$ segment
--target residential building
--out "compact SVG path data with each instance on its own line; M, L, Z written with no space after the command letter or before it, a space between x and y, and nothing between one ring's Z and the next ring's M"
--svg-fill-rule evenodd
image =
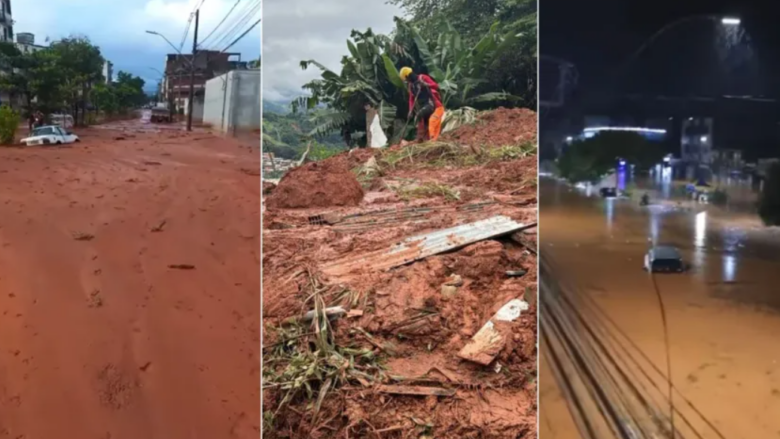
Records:
M683 121L682 127L681 148L681 157L683 161L693 164L702 165L708 165L712 164L713 158L713 118L695 118L691 117Z
M737 149L717 149L712 151L713 163L717 164L720 168L727 170L735 170L740 169L745 166L745 163L742 156L742 151Z
M113 63L109 61L105 61L103 67L102 73L106 84L111 84L113 81Z
M31 33L25 32L21 32L16 35L16 45L19 50L23 53L30 53L35 52L42 49L47 46L43 46L35 44L35 35Z
M188 105L190 83L193 61L193 54L168 54L166 62L164 83L164 100L173 102L177 109L183 112ZM205 90L205 85L208 80L232 70L247 68L247 62L233 61L229 58L238 54L204 50L198 51L194 58L194 90L196 98L200 98L202 103Z
M0 0L0 41L9 42L14 42L14 37L13 26L14 22L12 18L11 0Z

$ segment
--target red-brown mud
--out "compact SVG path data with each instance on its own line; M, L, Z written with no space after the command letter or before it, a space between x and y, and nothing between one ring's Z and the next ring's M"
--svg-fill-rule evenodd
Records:
M463 142L480 147L485 146L502 146L526 143L536 143L537 135L537 117L535 112L527 109L512 109L500 108L480 115L476 123L460 127L454 131L443 134L440 140Z
M265 338L264 346L266 386L263 410L269 419L265 433L268 438L341 437L536 438L536 257L534 251L507 237L474 243L454 252L436 255L387 271L373 271L367 266L328 277L322 267L339 260L387 248L407 237L503 214L526 224L536 222L536 157L464 167L433 165L419 161L384 168L380 151L358 151L328 159L352 169L376 154L381 169L357 206L298 209L271 208L264 213L263 250ZM312 309L312 291L325 298L325 306L344 306L351 314L331 322L335 346L372 352L386 371L358 379L348 379L336 389L330 389L315 419L311 405L322 383L312 378L313 400L300 393L280 408L285 393L271 382L286 371L285 365L269 360L278 357L280 344L308 350L314 338L309 336L288 340L280 329L283 322ZM504 329L511 335L495 361L488 368L461 359L457 354L498 309L513 298L524 298L532 307ZM462 195L455 200L432 194L406 199L397 195L395 187L412 183L450 186ZM383 392L379 384L436 386L454 391L454 396L402 396ZM535 138L535 124L525 120L524 110L501 110L497 122L505 124L507 112L520 114ZM310 224L311 217L324 214L337 219L330 225ZM533 245L535 229L520 233ZM506 272L528 271L523 277L509 277ZM489 115L481 129L491 129ZM279 195L280 184L266 202ZM526 141L521 139L497 146ZM460 144L469 140L461 135Z
M259 150L203 132L185 133L169 129L155 134L153 127L129 122L77 131L83 142L69 147L0 147L0 439L142 438L257 438L259 433L259 205L259 177L241 170L259 168Z
M363 199L364 193L355 175L351 171L344 160L328 160L319 162L310 162L289 171L281 180L266 201L266 206L271 209L280 208L299 208L345 206L355 206Z

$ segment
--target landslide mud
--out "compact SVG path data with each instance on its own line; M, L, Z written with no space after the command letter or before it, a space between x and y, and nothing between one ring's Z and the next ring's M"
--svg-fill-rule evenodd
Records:
M311 162L290 170L281 180L278 185L268 197L266 203L267 208L299 208L345 206L357 206L363 198L364 192L357 179L345 162L338 160L333 161Z
M519 233L532 249L506 237L479 242L387 271L372 270L369 261L354 270L328 270L330 277L322 269L328 264L387 248L408 237L503 214L526 224L536 222L536 156L503 162L452 166L436 163L436 156L388 166L383 156L409 148L407 144L380 151L358 151L328 159L354 170L374 155L380 169L363 184L366 194L356 206L300 209L270 208L264 214L263 264L264 282L264 393L265 435L270 438L348 437L536 438L536 283L535 228ZM344 378L336 388L329 387L316 417L311 410L324 383L308 374L312 397L303 390L287 401L287 388L280 385L305 363L304 356L290 356L313 351L315 329L306 324L291 338L289 322L313 308L313 296L321 297L325 306L342 306L351 313L332 321L328 334L338 352L368 352L383 372L368 368L368 375L349 375L352 368L375 363L360 354L339 369ZM486 367L461 359L457 353L500 307L512 298L523 298L531 307L504 329L510 335L495 361ZM390 394L385 390L401 385L443 388L455 393L451 396L415 396ZM460 195L455 199L414 188L445 187ZM535 116L512 129L535 133ZM462 136L463 152L469 153L466 136ZM506 272L524 272L525 276L509 277ZM265 201L279 195L280 184ZM495 132L487 121L484 130ZM327 218L328 224L317 222L317 218ZM524 114L525 110L501 110Z
M476 123L461 127L454 131L443 134L440 139L445 140L461 141L476 146L502 146L523 143L536 143L537 135L537 114L529 109L512 109L500 108L480 115Z
M0 439L121 438L257 438L259 433L259 253L259 177L250 170L259 168L258 150L202 132L188 134L169 128L160 132L135 120L76 132L84 140L75 146L58 148L0 148Z

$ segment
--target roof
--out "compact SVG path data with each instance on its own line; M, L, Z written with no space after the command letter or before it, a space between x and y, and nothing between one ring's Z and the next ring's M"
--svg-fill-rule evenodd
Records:
M667 245L659 245L652 248L653 256L657 259L681 259L681 256L679 252L676 247L671 246Z
M508 217L499 215L487 219L432 232L407 238L390 248L381 250L336 261L324 267L323 271L330 276L338 276L347 274L356 269L366 269L380 271L384 271L422 259L432 255L464 247L469 244L499 236L509 234L527 227L523 224L514 221Z

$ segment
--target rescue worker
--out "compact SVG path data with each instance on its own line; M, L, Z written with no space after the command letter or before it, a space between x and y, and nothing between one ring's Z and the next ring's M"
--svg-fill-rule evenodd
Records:
M428 75L415 73L410 67L403 67L400 71L400 77L408 84L409 98L409 118L416 109L418 122L417 133L418 140L436 140L439 136L441 132L444 109L440 96L438 84Z

